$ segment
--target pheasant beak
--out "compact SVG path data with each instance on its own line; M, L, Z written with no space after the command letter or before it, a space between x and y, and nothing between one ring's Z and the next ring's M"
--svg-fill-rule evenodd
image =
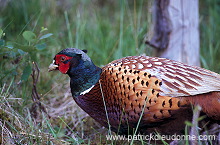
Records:
M53 60L53 62L49 65L48 72L55 70L58 68L58 65L55 64L55 60Z

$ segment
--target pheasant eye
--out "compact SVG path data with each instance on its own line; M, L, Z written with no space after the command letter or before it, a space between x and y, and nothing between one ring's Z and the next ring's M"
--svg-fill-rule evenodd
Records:
M60 56L60 61L62 62L66 60L66 57L62 56L61 58Z

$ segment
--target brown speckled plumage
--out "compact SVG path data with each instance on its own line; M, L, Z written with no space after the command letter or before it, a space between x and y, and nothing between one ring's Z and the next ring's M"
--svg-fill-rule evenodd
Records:
M150 57L146 56L132 56L116 60L103 67L102 70L99 81L87 92L73 98L79 106L93 118L101 124L108 128L108 123L106 115L107 110L109 122L113 131L118 132L122 134L126 134L133 131L133 128L136 128L138 121L142 115L141 121L139 126L139 130L144 133L150 133L155 130L165 134L170 134L179 133L183 130L185 125L184 122L187 120L191 121L192 115L192 105L196 105L198 104L202 107L202 111L208 116L218 121L220 120L220 75L211 71L197 67L191 66L181 63L163 58ZM105 108L104 103L107 109L105 112Z

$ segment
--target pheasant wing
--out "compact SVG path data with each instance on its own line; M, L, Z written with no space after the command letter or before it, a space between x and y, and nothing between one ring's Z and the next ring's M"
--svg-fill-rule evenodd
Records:
M214 91L220 91L220 75L216 73L210 71L199 67L187 65L180 62L175 61L163 58L152 57L144 56L130 56L112 62L108 65L120 65L126 69L132 69L137 70L144 71L148 73L162 81L162 84L160 90L160 95L173 97L184 96L194 95L211 92Z

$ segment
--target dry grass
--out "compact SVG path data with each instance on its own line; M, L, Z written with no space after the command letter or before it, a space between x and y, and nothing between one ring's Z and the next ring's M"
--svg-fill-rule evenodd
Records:
M29 144L53 142L55 144L68 144L73 143L88 142L92 139L101 136L101 132L105 133L107 130L102 127L91 119L86 113L79 108L73 100L68 88L67 90L62 96L60 92L56 97L48 96L50 99L45 102L41 104L47 108L47 114L40 110L40 108L36 108L34 116L30 108L25 108L22 112L22 114L18 113L13 106L13 104L18 104L22 105L22 98L13 98L13 96L9 94L6 95L4 92L5 88L2 88L1 98L0 99L1 103L0 108L0 119L1 133L0 144L20 144L27 143ZM53 129L57 127L57 130Z

